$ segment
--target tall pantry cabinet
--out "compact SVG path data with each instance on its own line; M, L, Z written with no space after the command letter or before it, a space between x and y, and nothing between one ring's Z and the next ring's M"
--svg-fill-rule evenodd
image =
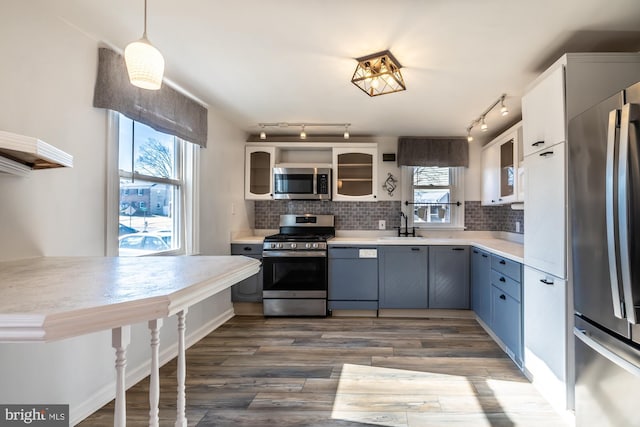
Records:
M599 54L565 54L531 84L522 99L523 129L523 145L525 169L525 183L524 288L524 372L545 397L560 410L573 408L573 305L570 279L571 236L568 236L566 194L566 157L567 145L572 143L566 139L568 121L588 108L640 79L640 54L603 53Z

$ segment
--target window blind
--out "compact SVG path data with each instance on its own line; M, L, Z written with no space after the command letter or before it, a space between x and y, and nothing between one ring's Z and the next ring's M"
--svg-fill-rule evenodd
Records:
M208 126L207 119L207 109L197 102L165 84L160 90L154 91L137 88L130 83L123 57L110 49L104 48L99 48L98 72L94 92L93 106L117 111L134 120L145 124L160 132L171 134L190 142L206 147Z
M398 147L397 166L427 166L450 167L468 167L469 162L468 145L466 138L446 137L400 137L398 140Z

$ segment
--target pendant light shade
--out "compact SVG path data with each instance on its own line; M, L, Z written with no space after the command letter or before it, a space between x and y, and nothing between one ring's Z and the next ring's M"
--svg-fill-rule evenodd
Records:
M147 2L145 0L144 21L144 30L142 38L126 46L124 53L125 60L130 82L134 86L149 90L157 90L161 88L164 70L164 59L159 50L152 46L147 37Z

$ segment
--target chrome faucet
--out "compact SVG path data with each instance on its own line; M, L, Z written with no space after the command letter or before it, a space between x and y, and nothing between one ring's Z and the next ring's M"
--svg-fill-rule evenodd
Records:
M408 230L408 218L406 214L404 212L400 211L401 221L400 226L398 229L398 236L403 236L407 237L410 235L414 237L415 237L415 227L412 227L412 231L410 233ZM405 225L404 227L404 231L402 231L402 219L404 218Z

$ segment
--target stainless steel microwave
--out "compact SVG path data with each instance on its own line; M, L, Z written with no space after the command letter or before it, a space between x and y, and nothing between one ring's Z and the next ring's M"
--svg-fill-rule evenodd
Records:
M274 188L273 199L322 200L331 200L331 168L324 165L287 165L281 164L275 166L273 170L273 182Z

